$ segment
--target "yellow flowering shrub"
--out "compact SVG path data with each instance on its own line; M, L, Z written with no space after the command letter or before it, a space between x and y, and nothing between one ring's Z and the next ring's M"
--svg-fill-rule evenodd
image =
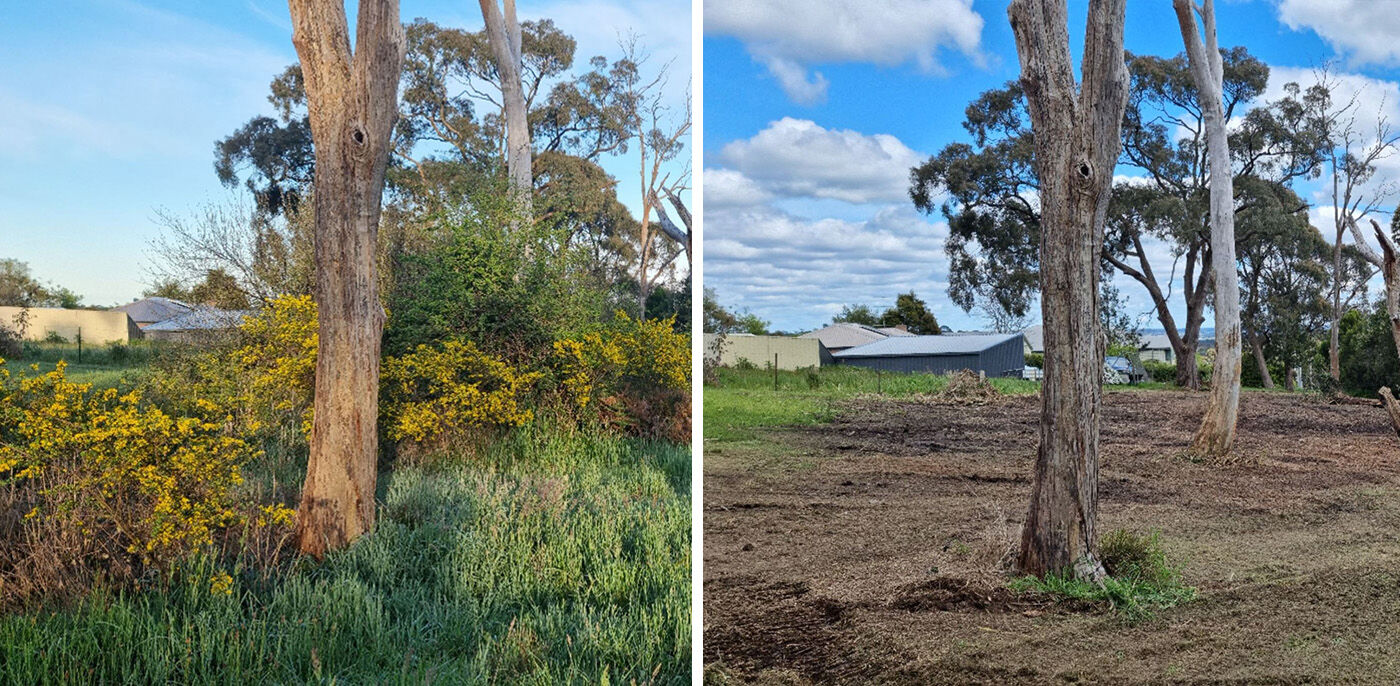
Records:
M0 375L0 486L8 490L7 508L23 510L26 525L34 528L27 541L69 532L83 549L74 551L75 559L124 557L140 565L162 565L199 546L213 543L216 531L243 521L233 492L242 482L240 467L258 453L241 439L227 435L222 425L199 418L175 416L142 401L139 392L120 394L114 389L94 391L90 384L71 383L66 376L66 365L60 362L54 371L21 378L15 383ZM0 559L0 569L15 561Z
M384 358L381 367L381 408L383 432L392 440L409 440L420 443L439 437L455 435L474 428L518 426L530 420L534 413L522 403L531 387L542 375L538 372L523 372L480 350L469 341L449 340L437 346L421 345L403 356Z
M230 432L249 437L277 436L285 444L302 443L309 434L318 339L316 306L309 296L282 296L272 301L257 314L246 319L226 342L167 354L146 381L149 399L167 410L224 423Z
M674 318L639 321L617 311L614 321L601 331L589 333L577 338L558 340L553 344L554 360L563 396L579 410L592 410L606 424L616 425L635 435L688 441L689 427L690 349L688 336L674 332Z
M247 402L266 409L269 416L291 416L300 418L302 432L309 435L318 344L317 306L309 295L279 297L273 300L259 315L247 319L240 327L242 343L233 354L233 360L246 374L245 398Z

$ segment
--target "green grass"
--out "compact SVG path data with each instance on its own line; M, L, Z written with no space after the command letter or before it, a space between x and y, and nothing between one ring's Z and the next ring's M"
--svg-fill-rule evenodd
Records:
M1044 578L1023 577L1010 581L1009 587L1019 592L1034 591L1092 603L1103 603L1127 619L1134 621L1151 618L1158 611L1193 600L1196 596L1196 588L1185 585L1180 575L1180 566L1169 562L1161 543L1159 532L1139 534L1119 529L1104 535L1099 544L1100 558L1109 574L1101 584L1080 580L1066 574L1051 575Z
M114 367L102 365L76 364L70 363L66 370L67 379L77 383L91 383L96 388L116 388L123 389L133 387L146 372L142 367ZM5 360L1 366L9 371L13 377L28 376L50 372L55 368L57 362L36 362L24 360ZM34 364L38 366L38 372L33 371Z
M92 383L95 388L132 388L145 375L150 365L172 345L166 343L145 341L136 341L129 344L83 345L80 362L77 343L24 342L20 357L13 359L5 359L2 366L14 376L34 375L33 367L37 364L39 373L51 372L59 361L66 361L68 379L78 383Z
M944 375L879 373L868 369L844 366L833 366L810 371L778 371L775 391L773 371L718 368L715 385L704 387L704 436L707 441L729 442L754 440L759 429L781 426L810 425L829 421L834 414L835 402L862 394L877 394L898 397L937 392L947 386L948 378ZM1034 381L995 378L989 381L1001 392L1012 395L1036 393L1040 385Z
M476 458L461 457L389 472L375 531L318 565L306 559L270 575L234 567L235 587L230 596L210 592L211 563L195 563L166 590L112 595L96 592L75 608L33 610L0 618L0 682L18 684L117 683L246 684L319 683L360 684L403 683L688 683L690 646L690 455L684 447L534 429L518 431Z
M777 373L777 393L791 392L808 393L824 397L841 398L864 393L876 393L893 396L906 396L916 394L937 392L946 386L948 379L947 375L928 374L881 373L861 367L838 365L811 370L781 371ZM774 372L758 369L744 370L720 367L716 371L718 388L774 392ZM1013 378L991 378L990 382L1001 392L1009 394L1030 394L1039 391L1039 382Z

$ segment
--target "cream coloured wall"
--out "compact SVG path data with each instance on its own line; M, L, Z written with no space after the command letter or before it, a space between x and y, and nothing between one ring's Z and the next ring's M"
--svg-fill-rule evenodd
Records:
M720 366L735 366L742 358L761 368L772 364L776 353L779 370L792 370L820 366L831 361L829 353L824 356L820 341L814 338L801 338L786 336L764 336L730 335L725 337L725 343L719 361ZM706 357L712 360L716 334L704 334L704 348Z
M76 341L80 330L83 342L97 345L115 342L125 343L142 337L141 331L125 312L81 309L41 308L27 308L28 320L24 335L25 339L38 341L46 338L51 331L70 341ZM0 308L0 325L16 330L15 319L25 308L6 306Z

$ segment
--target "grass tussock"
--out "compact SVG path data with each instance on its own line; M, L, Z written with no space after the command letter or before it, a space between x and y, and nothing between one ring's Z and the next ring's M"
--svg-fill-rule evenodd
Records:
M1023 577L1012 580L1009 585L1013 590L1038 592L1096 604L1104 604L1127 619L1135 621L1151 618L1156 612L1193 600L1196 596L1195 588L1184 584L1180 572L1180 566L1170 563L1161 544L1160 533L1155 531L1144 534L1118 529L1104 536L1100 542L1100 558L1108 574L1101 584L1077 579L1069 575L1053 575L1043 578Z

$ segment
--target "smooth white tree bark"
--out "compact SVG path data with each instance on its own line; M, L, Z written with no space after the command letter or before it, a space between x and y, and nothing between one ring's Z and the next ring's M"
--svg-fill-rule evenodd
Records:
M506 126L506 154L508 179L524 221L528 224L532 216L533 177L532 170L532 146L522 80L521 29L517 19L514 0L504 0L504 10L493 0L479 0L488 38L493 50L501 88Z
M1192 442L1191 452L1202 455L1222 455L1229 452L1235 439L1239 409L1242 350L1238 280L1235 249L1233 178L1223 104L1223 66L1218 44L1213 0L1205 0L1201 6L1188 0L1173 0L1201 108L1206 135L1210 181L1211 256L1215 296L1216 354L1211 380L1210 397L1199 429ZM1201 30L1197 29L1196 14L1201 18Z

